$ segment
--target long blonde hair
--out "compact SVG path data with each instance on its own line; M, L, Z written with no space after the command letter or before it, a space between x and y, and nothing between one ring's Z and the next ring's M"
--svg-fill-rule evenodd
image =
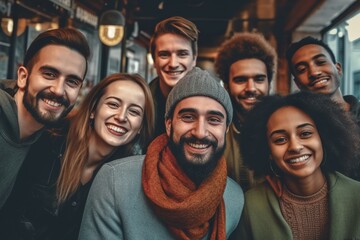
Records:
M124 146L120 146L120 147L124 153L123 157L131 155L133 147L137 142L143 150L146 148L153 134L154 128L154 107L152 95L148 85L140 75L136 74L117 73L108 76L97 84L92 89L84 99L77 112L71 121L67 137L66 147L63 158L59 177L57 183L57 193L58 205L65 201L78 189L81 184L81 175L88 159L88 149L90 137L94 130L90 122L90 115L95 110L100 99L103 95L107 87L113 82L118 81L130 80L138 84L143 90L145 97L145 109L140 132L133 140Z

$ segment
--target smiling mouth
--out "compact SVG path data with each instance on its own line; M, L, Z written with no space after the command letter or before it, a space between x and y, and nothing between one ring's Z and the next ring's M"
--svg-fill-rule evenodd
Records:
M291 164L295 163L299 163L307 161L310 157L310 155L305 155L295 158L290 159L285 162L287 162Z
M108 129L109 129L111 133L115 133L116 135L120 134L122 135L126 133L127 131L126 129L113 125L109 124L107 125L106 125Z
M328 82L328 79L327 78L323 78L318 80L317 80L311 83L311 86L317 87L321 87L325 85L324 84Z
M62 106L62 104L58 102L44 98L42 100L48 105L52 107L58 107Z
M182 74L184 72L182 71L165 71L166 74L172 76L177 76Z

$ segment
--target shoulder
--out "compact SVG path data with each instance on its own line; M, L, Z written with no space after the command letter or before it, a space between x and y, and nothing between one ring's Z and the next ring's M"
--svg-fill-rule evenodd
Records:
M155 93L156 90L159 89L159 79L157 76L156 78L152 80L149 84L150 89L152 93Z
M360 182L352 179L338 172L334 172L336 173L329 173L328 175L328 179L330 183L329 190L331 192L336 192L336 193L341 191L343 194L347 193L351 193L351 195L359 195L360 198Z
M134 169L141 168L145 157L145 155L133 155L135 156L131 156L114 160L110 162L105 164L104 166L106 166L112 169L117 172L118 171L124 171L124 169Z
M226 198L231 198L229 199L236 198L238 202L240 199L243 203L244 196L243 192L239 184L237 184L234 180L229 177L227 177L227 182L224 194L225 199Z
M13 96L16 91L17 85L17 81L15 80L5 79L7 80L0 80L0 89L4 90L6 92L12 96Z

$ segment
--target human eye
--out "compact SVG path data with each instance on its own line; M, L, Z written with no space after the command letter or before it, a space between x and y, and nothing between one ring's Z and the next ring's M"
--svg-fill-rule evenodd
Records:
M164 51L160 51L159 53L158 51L158 56L161 58L168 58L170 56L169 52Z
M218 125L222 123L223 121L221 118L216 116L217 117L210 117L208 118L208 122L212 125Z
M260 75L262 76L257 76L255 77L255 81L261 83L265 81L267 79L266 76L264 76Z
M243 83L247 82L248 78L246 77L234 77L233 80L234 83Z
M81 80L72 78L70 78L66 80L67 84L71 87L76 88L80 86L81 86L82 82Z
M182 116L180 117L182 121L187 122L193 122L195 120L195 116L191 114L182 114L184 115L180 115Z
M185 50L180 50L182 51L179 51L177 55L180 57L186 57L190 55L189 51Z
M106 103L106 104L109 108L114 109L120 108L119 107L119 103L114 101L109 101L107 102Z
M300 132L300 137L303 138L310 138L312 135L312 131L306 130Z
M327 61L327 59L323 57L320 58L319 57L316 61L317 66L318 65L322 65L326 63Z
M142 115L142 111L138 110L140 109L134 108L130 108L129 111L130 115L135 116L141 116Z
M304 73L306 70L305 66L298 66L295 68L295 72L298 74Z
M287 138L284 136L276 136L272 138L272 142L277 145L281 145L286 143L287 142Z
M46 70L48 71L43 71L42 74L46 79L55 79L57 76L57 74L51 71Z

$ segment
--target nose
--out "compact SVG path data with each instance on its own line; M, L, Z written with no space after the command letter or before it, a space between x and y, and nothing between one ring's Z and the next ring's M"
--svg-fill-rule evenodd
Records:
M206 137L208 133L207 129L207 125L205 121L206 120L199 120L195 125L193 131L193 136L194 136L199 139L202 139Z
M317 80L315 79L321 75L321 71L319 67L313 64L309 66L309 79L312 80Z
M288 151L291 153L300 153L304 148L304 147L301 143L301 142L297 141L299 140L295 138L291 138L289 144Z
M255 82L253 78L249 78L246 83L246 91L250 92L254 92L256 91Z
M56 95L59 96L63 96L65 92L64 87L65 81L61 79L56 79L58 80L53 81L53 83L51 87L50 86L50 91Z
M120 108L118 112L117 113L116 115L115 113L115 119L120 122L123 122L127 120L127 109L125 108Z
M169 65L171 68L176 68L178 65L178 59L176 55L174 54L172 54L170 58Z

